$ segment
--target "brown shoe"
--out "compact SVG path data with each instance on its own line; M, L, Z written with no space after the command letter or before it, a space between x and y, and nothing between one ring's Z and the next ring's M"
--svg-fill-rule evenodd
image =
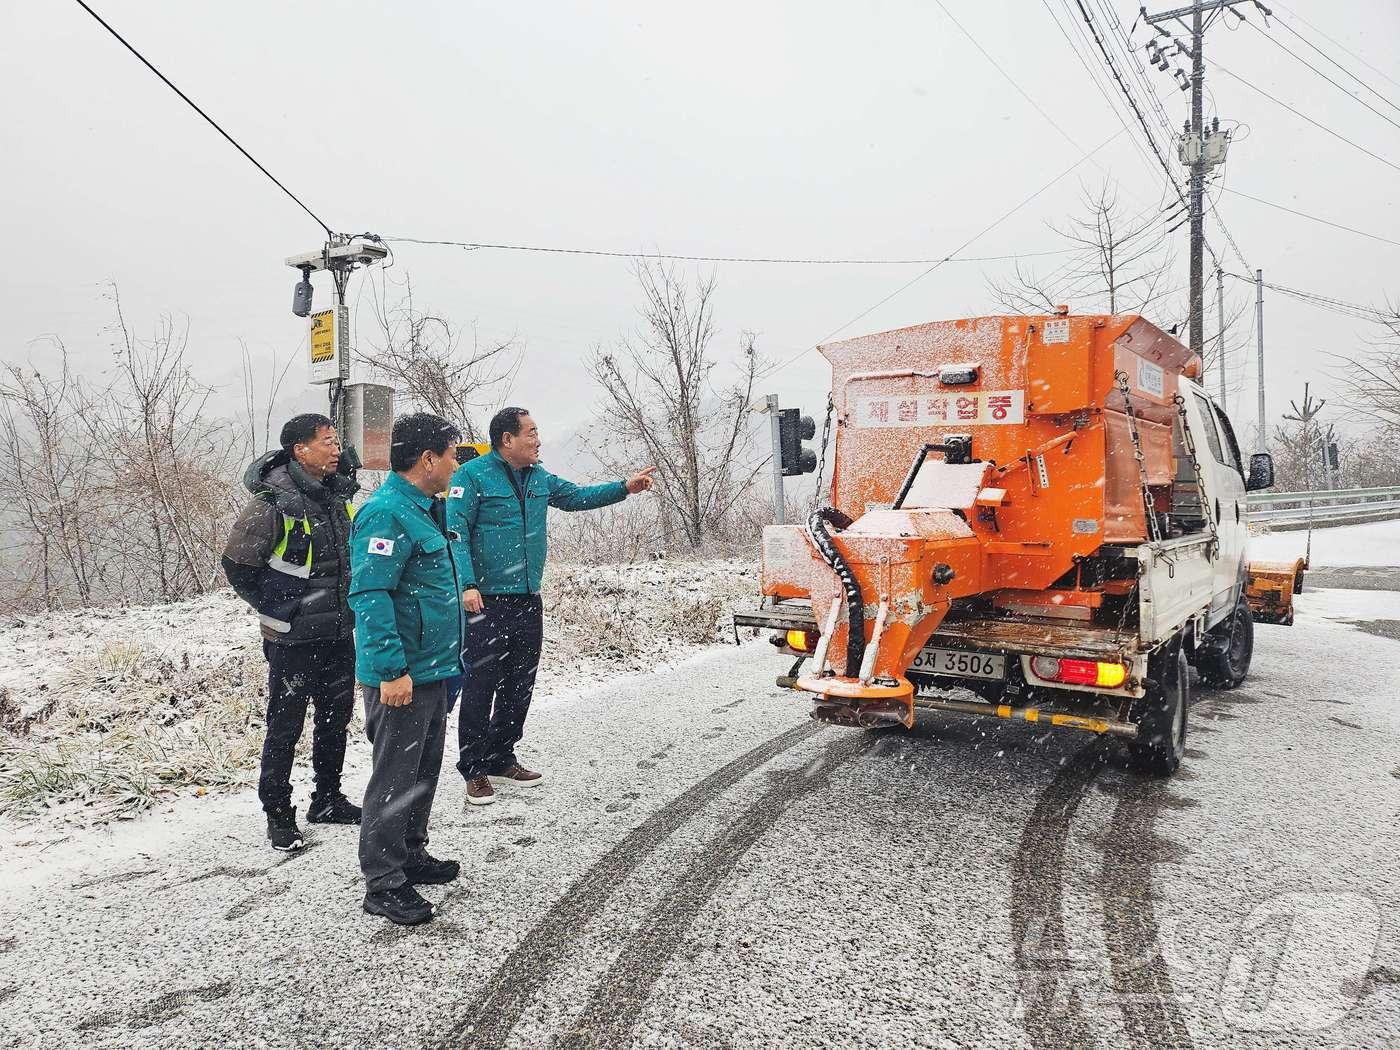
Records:
M478 806L483 806L491 804L496 800L495 793L487 776L478 776L469 779L466 784L465 795L467 804Z
M542 773L530 770L517 762L499 774L493 774L491 778L519 786L530 787L537 786L542 783L544 777Z

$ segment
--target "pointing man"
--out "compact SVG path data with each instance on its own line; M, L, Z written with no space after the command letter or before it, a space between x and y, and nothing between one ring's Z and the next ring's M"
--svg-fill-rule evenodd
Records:
M458 878L459 863L427 854L429 817L436 790L444 746L449 681L461 675L462 619L461 587L448 538L444 501L435 498L448 484L456 465L454 446L460 436L456 426L437 416L420 412L396 419L391 435L391 474L357 514L351 541L352 580L349 600L356 617L356 675L363 688L366 730L373 749L373 768L365 793L359 853L366 884L364 910L407 926L431 920L434 908L414 888L415 884L443 884Z
M519 786L538 786L543 775L522 766L516 756L531 699L542 645L542 605L539 593L547 550L546 523L548 506L574 512L604 507L652 487L651 466L624 480L581 488L550 473L538 464L540 441L537 425L524 408L506 407L493 416L489 428L492 451L460 466L452 477L448 501L448 521L463 578L462 602L467 612L464 655L465 673L459 719L459 763L469 804L485 805L495 801L491 778Z

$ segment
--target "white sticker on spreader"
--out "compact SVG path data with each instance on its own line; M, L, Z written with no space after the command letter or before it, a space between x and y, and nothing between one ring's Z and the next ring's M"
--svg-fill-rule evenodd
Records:
M392 555L394 547L394 541L382 538L370 538L368 544L368 553L377 555L388 556Z
M1156 364L1140 359L1137 366L1137 385L1140 390L1160 397L1164 395L1164 370Z
M1042 339L1043 344L1047 345L1068 343L1070 339L1070 327L1068 319L1061 318L1046 321L1043 326Z
M448 492L449 498L461 498L464 494L464 486L452 486Z

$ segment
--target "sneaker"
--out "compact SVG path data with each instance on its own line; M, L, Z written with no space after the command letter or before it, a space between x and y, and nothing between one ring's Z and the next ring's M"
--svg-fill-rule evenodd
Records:
M530 770L516 762L502 772L492 775L494 779L520 786L531 787L540 785L544 778L542 773Z
M467 779L465 797L468 804L478 806L488 805L495 802L495 793L487 776L478 776Z
M460 864L453 860L439 860L425 853L422 856L406 865L404 870L410 884L417 885L442 885L456 880L460 873Z
M364 912L384 917L397 924L407 926L422 924L432 919L435 912L434 906L417 892L411 884L406 884L390 889L367 892L363 901Z
M304 847L304 840L295 820L295 807L288 807L267 813L267 834L273 849L290 853Z
M313 797L307 812L308 823L320 823L344 825L357 825L361 823L361 808L348 800L344 795L338 793L323 800Z

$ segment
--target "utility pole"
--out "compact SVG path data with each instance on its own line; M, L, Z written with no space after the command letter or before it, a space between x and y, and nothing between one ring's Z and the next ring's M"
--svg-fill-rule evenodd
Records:
M1167 71L1170 56L1184 54L1192 60L1189 79L1179 67L1174 71L1178 84L1191 92L1190 116L1178 145L1178 157L1189 169L1188 205L1189 211L1189 346L1194 353L1201 355L1204 347L1203 296L1204 262L1204 179L1209 171L1225 160L1230 134L1219 130L1218 115L1208 131L1204 123L1203 104L1205 71L1204 56L1204 34L1217 17L1241 3L1251 2L1267 15L1273 13L1256 0L1194 0L1189 6L1151 14L1141 7L1141 16L1157 35L1146 44L1149 61L1161 71ZM1190 45L1185 44L1163 26L1173 22L1177 23L1190 35ZM1156 37L1165 38L1169 43L1165 48Z
M1203 206L1205 167L1203 149L1197 149L1190 166L1189 205L1190 209L1190 275L1189 279L1190 311L1189 341L1191 350L1199 356L1203 350L1203 267L1204 225ZM1202 115L1204 67L1202 25L1202 0L1194 0L1192 15L1191 121L1189 130L1193 141L1200 142L1203 137Z
M1258 425L1258 452L1268 452L1268 446L1265 398L1264 359L1264 326L1262 269L1257 269L1255 278L1256 292L1257 379Z
M1224 275L1223 268L1217 259L1216 274L1218 321L1218 332L1217 345L1219 380L1219 401L1222 411L1225 407L1226 399L1225 338L1225 314L1223 296L1223 286Z

